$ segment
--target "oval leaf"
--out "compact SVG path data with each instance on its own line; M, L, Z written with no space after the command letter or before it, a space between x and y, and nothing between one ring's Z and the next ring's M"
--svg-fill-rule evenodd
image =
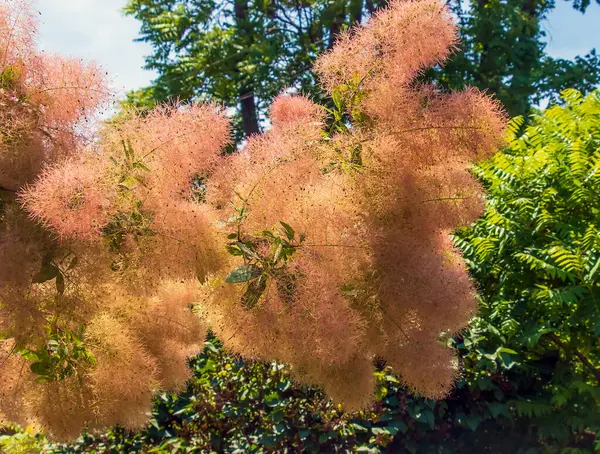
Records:
M56 276L56 285L57 291L60 295L64 294L65 288L65 283L64 276L60 271Z
M58 275L59 269L55 266L49 263L43 264L41 270L33 276L32 283L41 283L45 282L54 278Z
M282 221L280 221L281 226L282 226L287 237L290 241L294 239L295 233L294 229L288 224Z
M242 283L247 282L258 277L262 273L262 269L255 265L251 264L240 266L231 271L225 280L228 283Z

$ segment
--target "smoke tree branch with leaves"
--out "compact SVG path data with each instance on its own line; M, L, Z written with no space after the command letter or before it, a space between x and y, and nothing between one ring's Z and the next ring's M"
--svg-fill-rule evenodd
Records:
M477 218L483 205L480 186L469 173L470 162L489 156L502 139L505 118L495 102L473 89L448 94L414 80L423 70L444 60L456 42L456 31L446 8L435 0L393 1L367 24L342 34L333 48L319 59L316 68L335 107L330 111L302 96L278 96L270 107L271 131L251 137L244 148L232 156L221 155L230 138L229 123L215 105L170 105L143 115L131 111L102 128L96 141L84 144L77 132L84 108L54 124L58 104L96 106L103 90L85 67L72 65L70 84L53 72L42 80L57 80L65 90L40 89L32 69L42 61L29 40L20 51L7 31L15 29L27 39L33 33L27 8L3 10L2 45L10 57L3 63L2 74L22 71L2 86L2 115L12 120L2 125L2 186L16 190L19 196L3 198L1 219L0 320L3 356L0 372L0 411L3 420L37 424L59 439L75 436L85 427L92 429L120 423L133 428L144 424L154 391L180 387L187 379L186 357L200 350L208 326L222 339L227 349L251 358L288 362L296 381L317 384L348 409L364 407L374 398L373 359L384 358L412 390L434 399L447 394L457 372L453 351L442 344L466 325L476 309L475 292L463 262L453 247L448 232ZM51 140L42 134L56 124L62 132ZM44 91L44 97L20 95ZM40 163L29 173L34 156Z

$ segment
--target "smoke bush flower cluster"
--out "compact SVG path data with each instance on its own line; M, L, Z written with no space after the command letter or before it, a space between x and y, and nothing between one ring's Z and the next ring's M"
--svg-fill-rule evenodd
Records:
M39 425L57 439L73 437L85 427L92 429L120 423L132 428L144 425L154 391L179 388L187 378L186 357L200 351L207 329L211 328L230 350L250 358L287 362L298 382L321 385L330 396L350 410L367 406L374 396L372 362L383 358L412 390L434 399L446 395L458 372L453 353L442 340L465 327L476 308L475 291L462 260L450 241L450 231L477 218L483 205L481 186L469 173L470 162L489 156L501 142L505 118L496 102L474 89L449 94L415 80L420 71L443 61L457 41L447 8L436 0L394 0L366 24L342 34L334 48L317 61L316 70L333 103L328 109L298 95L276 97L270 109L272 129L252 137L236 154L222 154L230 139L230 127L222 109L214 105L169 105L145 114L127 112L102 128L93 142L80 125L106 98L105 81L94 66L56 56L44 56L35 50L33 16L25 3L0 6L0 118L0 352L0 420Z

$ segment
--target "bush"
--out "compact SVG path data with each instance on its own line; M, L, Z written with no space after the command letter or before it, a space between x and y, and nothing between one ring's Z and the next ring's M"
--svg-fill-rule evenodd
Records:
M480 185L469 172L469 163L490 156L502 140L505 121L498 103L475 89L447 93L416 82L420 72L449 56L457 37L449 8L436 0L392 1L366 24L344 33L333 48L318 60L316 70L332 102L330 110L298 94L276 96L270 108L271 129L248 140L242 151L224 156L231 133L224 110L215 105L175 104L144 112L126 112L93 134L81 127L103 99L104 87L94 67L40 53L34 45L35 15L27 0L0 4L0 44L7 51L0 68L0 180L0 356L0 423L34 424L56 440L70 440L85 430L102 430L120 423L129 429L143 429L155 392L179 390L190 376L185 359L200 352L208 328L232 351L249 358L286 363L296 382L320 387L347 410L367 408L374 400L373 357L384 357L408 388L434 399L445 396L457 378L455 352L441 341L465 328L477 307L473 283L463 261L451 243L450 232L476 219L483 208Z
M458 243L478 284L481 297L479 315L458 345L463 351L466 375L474 390L493 391L509 406L513 415L527 417L540 437L552 439L566 446L590 441L599 430L600 420L600 271L600 92L595 92L584 98L573 89L563 92L564 105L552 107L534 116L530 125L521 132L523 121L520 117L512 121L510 145L507 150L476 168L476 173L488 190L488 201L485 213L472 228L458 232Z
M207 452L346 452L427 452L444 453L481 451L488 446L500 447L499 452L516 452L516 447L536 447L537 441L518 428L510 429L494 421L498 407L489 407L484 398L475 399L467 393L467 387L455 391L448 400L437 402L413 396L401 386L388 368L382 367L376 372L378 401L367 411L346 414L318 389L298 386L291 381L287 367L276 363L247 362L222 350L215 338L207 340L203 353L189 362L194 374L185 391L179 394L164 393L156 397L149 426L142 431L130 432L119 426L104 433L84 434L75 442L67 444L51 444L43 436L13 428L14 434L0 437L0 447L8 452L57 454L82 452L99 453L111 452L164 453ZM480 422L475 415L482 413Z

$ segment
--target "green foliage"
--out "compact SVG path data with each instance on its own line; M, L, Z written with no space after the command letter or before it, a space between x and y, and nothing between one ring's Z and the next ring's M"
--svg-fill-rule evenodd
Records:
M113 270L123 270L127 265L127 261L122 249L126 239L130 238L137 242L143 237L157 234L150 228L155 215L150 211L144 209L142 201L135 199L134 189L139 186L146 186L146 177L150 169L146 163L146 158L157 150L155 148L141 156L137 155L130 142L122 140L123 154L117 157L111 155L110 160L115 166L118 176L118 188L119 198L128 202L133 208L128 212L118 211L102 229L102 235L108 246L110 251L118 255L112 265Z
M156 150L151 150L141 157L136 155L131 143L123 140L122 142L123 150L123 158L120 163L114 156L110 158L112 162L118 169L119 176L118 183L119 191L124 192L130 191L138 185L146 186L145 180L145 176L151 169L145 164L145 159Z
M212 99L238 108L236 119L236 137L240 140L249 133L249 122L257 127L273 97L286 87L294 87L303 92L317 94L316 80L310 70L317 55L330 48L339 32L388 2L384 0L353 1L312 0L299 2L264 0L231 0L203 2L188 0L129 0L125 12L141 21L141 40L151 43L154 51L146 60L146 67L158 71L159 77L151 86L129 95L126 104L146 108L155 103L175 99Z
M229 235L229 239L236 240L227 245L227 251L234 256L241 256L245 263L231 271L224 281L231 284L247 283L245 291L241 299L242 305L247 309L251 309L258 303L270 280L275 282L278 292L284 301L291 301L294 295L295 283L299 276L288 267L288 261L302 244L304 240L304 234L297 235L293 228L285 222L280 221L280 232L264 231L258 239L247 235L242 235L238 224L237 232Z
M126 238L131 238L136 241L145 236L154 236L155 232L150 228L153 218L153 213L143 209L142 201L138 201L130 213L119 212L103 227L102 232L104 238L107 242L111 251L116 253L120 253ZM116 259L112 266L114 270L122 269L126 266L124 256L119 259Z
M463 380L446 400L437 402L414 396L405 390L387 367L379 367L375 374L377 381L377 402L371 409L347 415L318 389L298 386L291 381L285 366L275 363L249 362L225 352L214 338L209 338L202 353L190 362L194 377L180 394L164 393L156 397L149 426L140 432L129 432L118 426L105 433L84 434L73 444L50 444L43 438L9 427L4 429L5 435L0 438L0 447L12 446L15 452L74 453L78 452L101 453L110 452L155 453L228 452L353 452L462 453L483 452L491 447L497 452L514 453L543 453L555 448L541 444L533 422L544 412L538 404L524 402L516 412L506 400L513 394L505 379L495 376L476 385ZM590 445L589 441L579 439L569 446L582 448Z
M78 256L72 251L65 248L55 248L54 250L47 254L42 261L40 269L32 278L32 283L43 283L55 279L55 283L58 295L62 295L64 293L66 282L66 274L78 265Z
M455 389L445 400L434 402L409 394L385 365L377 364L377 402L369 410L349 415L331 403L318 389L298 386L291 381L285 366L275 363L248 362L223 351L215 339L209 339L202 354L190 361L194 377L182 393L157 396L149 428L133 434L119 427L102 434L85 434L73 445L45 445L43 438L8 427L0 438L0 448L13 452L223 452L377 452L444 453L493 451L511 453L591 453L600 450L600 307L600 98L598 91L585 97L573 89L563 92L563 104L535 115L526 127L522 118L515 118L509 126L509 148L474 169L489 193L485 215L471 227L456 232L456 240L475 278L480 295L480 311L468 330L450 341L458 350L463 373ZM240 229L230 234L229 252L244 258L245 264L231 273L228 281L247 286L245 304L249 309L260 301L261 276L277 279L303 238L283 221L277 231L266 231L258 238L241 237ZM35 374L66 377L76 369L72 358L91 361L80 348L81 335L50 327L44 347L24 353L36 356ZM47 282L68 271L75 259L58 252L51 255L36 279ZM248 212L244 204L231 222L241 224ZM335 108L347 111L341 94Z
M41 434L37 433L31 427L23 430L16 426L9 426L2 429L0 433L0 452L14 454L39 454L44 448L46 441L45 437Z
M54 321L48 325L44 344L38 348L24 348L19 350L19 355L26 360L31 362L30 367L31 371L38 376L35 381L42 382L48 382L65 379L77 373L78 368L84 365L95 365L95 357L86 347L83 340L83 326L80 326L76 332L65 328L59 328L57 323Z
M494 94L503 104L510 116L529 115L532 106L544 100L557 101L561 90L571 87L588 92L594 89L600 82L600 62L593 48L587 56L577 56L574 60L554 59L545 53L546 44L543 23L555 6L554 0L471 0L467 3L456 0L449 3L458 20L461 50L440 68L428 75L444 86L451 88L462 88L468 86L475 86ZM583 13L589 5L589 1L582 2L574 1L572 6Z
M242 116L262 119L272 98L286 87L293 87L317 97L321 95L310 69L317 55L330 48L336 35L348 26L368 17L379 8L386 5L388 1L324 0L290 2L229 0L220 2L204 2L165 0L130 0L124 11L141 21L141 40L153 45L153 54L147 57L146 66L159 72L159 77L151 86L130 94L125 104L145 109L156 103L174 99L213 99L230 106L238 106L236 133L237 139L243 138ZM546 99L557 101L559 92L569 86L590 92L600 81L600 62L594 50L573 60L553 59L545 53L545 35L542 24L556 4L553 0L472 0L466 3L456 0L448 2L459 24L460 50L444 65L426 76L443 86L455 89L472 86L487 90L501 100L511 115L528 115L532 105ZM574 0L573 7L583 13L590 4L589 0ZM237 13L245 8L247 13L242 21ZM341 118L334 117L335 127L342 125ZM251 103L245 111L240 104ZM257 119L245 118L253 123Z
M18 80L21 76L21 70L19 67L12 65L6 65L0 72L0 89L5 89L9 90L14 88Z
M489 193L485 214L471 228L457 233L457 240L479 285L481 298L480 313L471 328L458 345L465 352L463 356L473 384L481 387L480 381L501 373L518 392L516 398L507 401L516 415L534 418L541 435L563 441L583 433L597 433L600 427L600 288L600 232L600 126L600 93L595 92L584 98L574 89L563 92L564 107L555 106L533 117L531 124L522 131L522 119L513 120L510 126L509 149L474 169Z

